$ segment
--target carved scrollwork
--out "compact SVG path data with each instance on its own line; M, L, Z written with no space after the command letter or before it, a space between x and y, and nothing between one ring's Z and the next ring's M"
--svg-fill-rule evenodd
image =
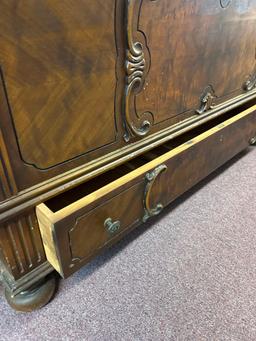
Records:
M220 0L220 4L222 8L226 8L231 4L232 0Z
M143 222L146 222L149 218L157 215L163 210L164 206L160 203L159 202L155 208L151 208L150 205L150 197L152 186L154 185L155 181L159 175L163 172L167 170L167 166L163 164L157 167L152 171L147 173L145 178L146 182L146 184L144 194L144 206L145 214L143 218Z
M126 75L126 81L124 99L124 111L125 115L124 120L124 124L125 130L124 139L128 142L132 136L143 136L147 134L153 124L154 120L153 114L150 112L138 113L136 109L136 101L135 97L143 88L146 76L149 70L150 60L149 53L144 35L137 30L139 9L141 5L142 0L127 0L126 36L127 43L125 67Z
M243 84L243 88L245 91L249 91L253 90L256 86L256 66L255 69L253 73L248 77L247 81Z
M216 97L213 87L210 85L204 89L204 90L200 98L200 106L198 110L195 111L199 114L201 114L213 108L214 106L214 100Z

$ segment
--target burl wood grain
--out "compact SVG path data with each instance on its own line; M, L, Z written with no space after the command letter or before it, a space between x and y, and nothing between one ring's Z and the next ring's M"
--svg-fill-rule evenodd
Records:
M215 103L222 97L233 96L237 92L243 92L243 86L249 75L253 73L256 65L255 55L256 43L256 1L235 1L203 0L188 1L180 0L162 0L150 1L142 1L138 28L144 32L147 39L147 43L151 56L151 65L143 91L136 97L137 109L140 113L148 110L154 113L154 120L155 124L176 116L181 113L198 109L200 105L200 98L204 88L210 84L218 98ZM186 113L179 118L186 117Z
M27 163L32 164L39 168L47 168L115 141L116 136L114 103L116 82L115 68L116 58L115 31L115 1L111 0L98 1L92 0L32 0L28 1L4 0L1 3L0 26L0 62L8 95L9 102L22 158Z
M92 172L101 172L110 169L112 160L121 163L123 158L140 153L145 146L150 150L152 143L159 143L163 134L170 137L174 129L182 131L181 125L174 128L173 124L190 117L186 124L192 127L193 122L203 119L197 112L209 115L224 113L218 105L214 114L209 108L232 97L237 106L245 98L256 95L255 41L256 25L255 20L256 0L246 1L194 0L45 0L2 0L0 8L0 117L5 153L1 146L0 172L5 177L0 190L0 201L26 190L17 201L22 204L29 198L38 201L39 195L55 195L68 187L74 186L74 181L82 182L87 177L92 177ZM210 90L212 98L202 107L200 101L205 88ZM6 181L11 173L15 189ZM13 208L17 203L3 204Z

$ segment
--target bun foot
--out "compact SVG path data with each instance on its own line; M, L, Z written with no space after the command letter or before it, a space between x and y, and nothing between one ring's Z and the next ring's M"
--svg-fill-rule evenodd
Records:
M53 297L56 291L57 287L57 279L55 275L50 275L33 286L29 289L18 294L14 296L7 288L5 291L5 296L8 303L11 307L17 311L26 312L30 312L41 308L47 304Z

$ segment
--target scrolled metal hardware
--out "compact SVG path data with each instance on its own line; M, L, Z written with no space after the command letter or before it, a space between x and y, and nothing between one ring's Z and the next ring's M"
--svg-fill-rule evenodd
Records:
M139 136L141 137L147 134L154 122L154 115L149 111L138 113L136 109L135 96L142 91L146 76L149 70L150 60L150 54L147 45L145 36L140 31L135 31L135 27L138 26L139 14L139 10L142 0L127 0L126 25L126 38L127 44L126 53L125 68L126 76L124 96L124 126L125 130L124 139L127 143L132 136ZM136 26L134 22L136 17Z
M243 88L245 91L249 91L253 90L256 86L256 69L249 77L247 81L243 84Z
M196 113L200 115L214 107L214 100L216 97L213 87L210 85L209 84L204 90L200 98L200 107L197 111L196 109Z
M226 8L231 4L232 0L220 0L220 4L222 8Z
M113 222L111 218L107 218L104 223L104 226L109 234L113 235L113 234L117 233L121 226L120 220L119 222L118 220Z
M162 172L166 171L167 167L166 165L162 164L157 167L152 171L147 173L145 177L146 183L144 194L144 207L145 213L143 218L143 222L146 222L150 217L158 215L163 209L165 207L160 203L158 203L155 208L151 208L150 205L150 196L152 187L154 184L156 179Z

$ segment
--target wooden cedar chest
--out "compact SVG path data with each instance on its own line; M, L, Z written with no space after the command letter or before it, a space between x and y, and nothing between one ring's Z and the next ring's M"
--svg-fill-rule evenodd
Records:
M6 288L6 297L11 306L18 310L32 310L48 303L55 289L55 279L48 275L55 269L65 278L85 264L103 248L118 240L131 229L160 213L165 206L217 168L256 140L256 1L220 0L35 0L28 1L2 0L0 16L0 64L1 68L0 93L0 267L1 279Z

